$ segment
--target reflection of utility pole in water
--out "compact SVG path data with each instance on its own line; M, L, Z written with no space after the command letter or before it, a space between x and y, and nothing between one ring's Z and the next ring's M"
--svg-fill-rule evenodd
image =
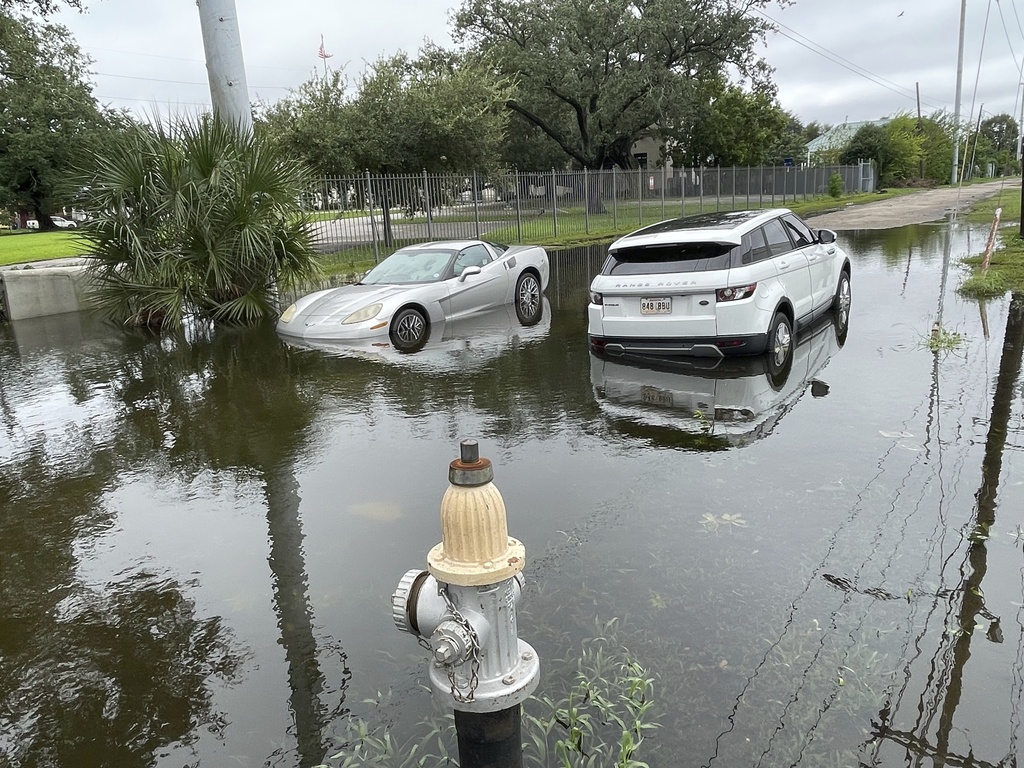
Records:
M990 621L986 636L991 642L1002 643L1000 620L987 609L981 585L987 571L987 540L995 521L996 499L1014 394L1024 352L1024 295L1014 294L1010 305L982 465L982 479L976 498L975 518L964 565L971 569L956 591L962 596L955 628L955 637L947 675L936 675L937 688L929 699L936 702L944 693L934 745L929 743L926 731L928 723L919 721L913 732L899 732L888 726L890 712L887 704L874 733L875 738L892 741L920 758L929 757L935 767L948 765L985 767L991 765L972 756L949 755L949 739L954 730L954 717L962 696L964 671L971 654L971 644L979 617ZM950 656L948 646L942 643L933 658L933 671L947 665L943 661ZM918 708L919 716L931 708L926 689Z
M273 574L273 586L282 643L285 650L291 694L289 701L294 718L301 768L321 764L324 756L323 734L328 716L319 697L324 687L324 680L318 664L317 646L313 631L313 622L307 595L307 578L302 546L303 536L299 513L298 484L291 469L270 466L266 472L267 514L270 545L269 563Z

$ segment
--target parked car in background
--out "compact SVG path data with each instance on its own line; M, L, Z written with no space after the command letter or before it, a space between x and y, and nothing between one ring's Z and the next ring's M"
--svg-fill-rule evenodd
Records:
M365 339L382 340L403 351L416 351L426 343L432 326L511 303L524 326L538 323L543 313L542 295L549 282L549 261L543 247L530 245L505 245L478 240L428 242L401 248L368 272L358 283L312 293L299 299L282 313L276 328L281 335L304 340L351 341Z
M787 208L709 213L662 222L633 232L613 243L599 274L593 279L587 317L590 348L597 353L717 357L767 352L769 365L779 372L792 357L795 334L831 310L846 317L851 303L851 266L847 254L836 244L836 233L825 229L814 232Z
M28 219L26 222L26 229L39 230L39 224L37 220L33 219Z
M73 221L59 216L51 216L51 219L57 227L63 229L76 228L77 224Z

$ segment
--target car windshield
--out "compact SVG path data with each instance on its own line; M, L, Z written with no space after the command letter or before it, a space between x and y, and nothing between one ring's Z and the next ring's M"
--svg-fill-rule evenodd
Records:
M443 279L454 252L450 249L404 249L395 252L371 270L360 282L364 284L396 284L434 282Z
M605 275L637 275L681 273L722 270L730 268L732 251L736 246L725 244L701 242L693 243L671 244L621 249L609 253L600 272Z

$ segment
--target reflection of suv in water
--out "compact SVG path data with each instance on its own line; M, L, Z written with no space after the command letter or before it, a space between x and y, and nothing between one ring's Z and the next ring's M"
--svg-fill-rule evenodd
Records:
M768 363L777 373L791 356L796 331L809 325L833 308L845 316L850 306L850 263L831 230L812 231L788 209L710 213L663 222L636 231L612 243L600 273L593 280L588 311L590 348L598 353L720 357L768 351Z
M821 321L802 336L787 365L774 373L765 357L695 358L655 358L627 355L613 357L591 354L591 380L597 403L616 429L630 434L685 447L709 450L745 445L768 435L809 389L815 398L828 394L828 385L816 378L830 359L846 342L847 322L836 316L829 321Z

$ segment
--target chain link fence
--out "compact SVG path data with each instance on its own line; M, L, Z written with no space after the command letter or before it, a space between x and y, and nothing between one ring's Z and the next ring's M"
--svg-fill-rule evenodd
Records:
M482 238L507 243L549 243L594 240L667 219L703 212L779 207L829 194L833 173L841 177L843 193L869 192L875 189L874 167L865 161L857 165L794 167L705 167L662 169L480 173L459 174L363 175L321 179L301 201L313 219L320 250L338 263L378 260L403 244L433 240Z

